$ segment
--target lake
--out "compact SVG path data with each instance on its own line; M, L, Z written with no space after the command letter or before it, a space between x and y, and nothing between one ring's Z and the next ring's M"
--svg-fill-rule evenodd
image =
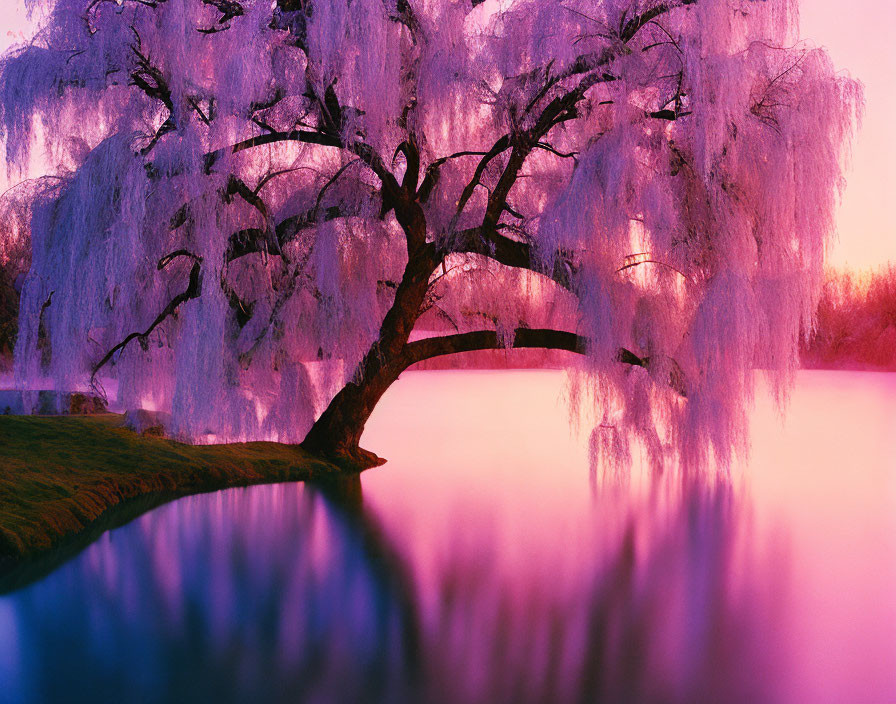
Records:
M881 704L896 702L896 374L801 371L783 426L772 402L760 394L754 414L752 457L728 476L688 481L651 477L636 462L626 482L589 468L586 434L573 434L563 402L564 376L556 371L408 372L386 395L366 430L363 444L390 462L342 485L322 488L288 484L231 490L177 500L114 530L41 580L0 598L0 702L86 701L117 702L663 702L765 702Z

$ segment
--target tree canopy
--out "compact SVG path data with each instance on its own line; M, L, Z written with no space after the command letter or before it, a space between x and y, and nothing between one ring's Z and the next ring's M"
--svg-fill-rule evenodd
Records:
M755 366L766 368L782 395L797 364L798 340L812 325L846 149L861 108L861 86L835 71L825 51L799 41L796 0L157 0L31 0L45 20L33 41L6 54L0 65L0 124L10 172L23 171L38 146L54 178L30 189L32 261L22 298L15 373L23 385L47 372L61 388L114 375L122 404L171 411L171 433L187 438L303 440L313 449L363 465L378 461L357 447L364 424L385 389L411 364L434 356L481 349L540 346L576 353L573 402L594 402L603 420L593 435L594 447L624 461L635 438L656 462L673 455L692 465L713 455L725 462L744 441Z

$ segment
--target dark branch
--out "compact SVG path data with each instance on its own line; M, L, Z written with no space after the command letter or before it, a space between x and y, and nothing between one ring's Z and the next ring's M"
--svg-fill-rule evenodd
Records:
M458 214L477 184L482 171L489 160L508 147L512 145L512 152L497 183L489 196L481 226L486 230L492 230L498 225L501 215L505 211L508 197L518 177L527 158L535 147L547 148L542 140L553 127L565 121L578 117L577 105L582 99L590 88L599 83L618 80L616 76L606 72L593 72L582 77L576 86L565 93L556 97L544 108L534 126L529 129L513 135L502 137L484 159L474 177L462 195L458 210ZM596 68L612 60L616 55L608 50L600 55ZM500 147L500 152L492 153Z
M393 165L399 153L405 154L406 166L405 174L401 185L404 190L410 194L413 195L417 188L417 184L419 179L420 157L419 151L413 140L409 139L402 142L397 148L393 157Z
M286 93L281 86L277 86L274 90L272 94L268 99L254 102L249 106L249 114L251 115L255 113L267 110L273 107L282 101L286 97Z
M417 192L417 196L420 202L426 202L438 181L441 166L449 160L469 156L483 156L488 154L488 152L482 151L462 151L437 159L429 164L425 170L424 177Z
M176 258L181 256L185 256L191 259L196 263L201 264L203 258L185 249L180 249L166 255L160 259L157 265L157 269L161 271Z
M264 175L258 182L256 186L253 190L254 194L259 194L264 187L272 180L277 177L295 172L307 167L290 167L288 168L271 171Z
M122 350L132 341L136 339L144 346L147 337L166 319L175 313L177 309L182 303L198 297L201 292L201 268L200 261L197 257L190 271L188 287L171 300L145 331L131 333L123 340L108 351L104 356L93 368L91 374L91 384L93 384L96 375L101 368L111 360L116 353ZM167 256L159 261L159 268L163 268L165 260L183 254L196 257L183 250Z
M691 114L691 111L682 111L678 112L671 109L663 109L657 111L645 113L648 117L658 119L669 121L673 121Z
M133 85L139 88L149 97L160 100L173 116L174 106L171 91L161 70L152 65L148 57L140 51L139 44L130 47L137 60L137 67L130 77ZM140 35L136 35L138 43Z
M677 268L663 261L650 258L645 254L646 258L637 259L637 255L630 255L624 259L626 263L616 269L617 273L645 264L651 264L661 266L670 270L678 274L685 279L689 278L687 275Z
M263 230L259 228L246 228L235 233L229 237L225 260L229 262L249 254L265 251L272 254L281 254L284 246L295 239L302 230L314 227L320 223L344 217L364 216L366 212L362 203L344 203L322 207L324 194L351 165L357 163L357 158L342 166L327 182L322 188L310 209L285 218L273 227L273 232ZM369 190L368 197L374 199L379 191L366 184L358 182L354 187L358 190L365 188ZM264 246L265 242L272 237L276 242L275 246Z
M231 26L227 23L233 18L244 15L244 9L240 3L233 0L202 0L203 4L213 6L221 13L221 17L217 21L215 26L208 28L200 28L196 31L206 34L211 34L227 30Z
M268 250L273 254L280 253L285 245L294 240L301 231L315 226L320 223L343 217L347 217L354 214L337 206L332 206L321 209L316 207L304 212L286 218L277 224L274 230L278 246L277 251ZM245 255L263 252L268 233L259 228L246 228L231 235L229 239L225 257L226 262L233 261Z
M620 38L624 43L628 43L642 27L664 14L681 7L697 4L697 0L675 0L677 1L663 2L631 18L623 27L620 33Z
M497 226L502 212L505 210L509 193L516 181L520 171L527 157L534 147L534 142L526 138L514 146L507 164L495 187L489 195L482 223L484 229L491 230Z
M335 173L323 186L317 196L314 207L310 212L311 221L316 221L323 199L324 195L329 188L333 186L342 174L350 167L359 161L357 158L348 162L338 169Z
M494 330L475 331L422 339L407 343L402 352L403 369L421 361L439 356L474 351L498 349L506 349L507 346ZM586 354L588 349L588 339L571 332L546 329L519 328L514 331L513 341L511 347L515 349L550 349L566 351L578 354ZM617 350L616 362L648 369L651 361L649 357L640 357L628 349L621 347ZM687 397L683 371L672 359L673 366L669 376L669 386L682 397Z
M294 130L287 132L272 132L247 139L232 145L215 150L203 156L205 172L210 172L216 162L227 154L236 154L255 147L284 142L299 142L345 149L359 157L377 176L383 184L385 194L393 203L401 197L401 190L397 181L371 146L359 141L346 145L336 136L315 130Z
M604 68L626 50L625 46L643 26L675 8L695 3L697 0L669 0L626 20L623 14L620 32L623 46L609 47L599 52L581 56L562 73L551 76L549 67L545 70L540 69L523 77L524 81L534 80L541 73L550 87L571 76L582 75L576 85L555 97L545 106L534 125L528 129L515 134L502 137L482 160L472 179L462 193L457 210L459 214L473 193L486 166L497 154L512 146L512 152L497 183L489 196L482 222L482 231L489 232L495 230L506 207L509 194L515 184L528 156L534 148L546 149L562 156L543 141L550 130L558 124L579 117L578 105L589 89L600 83L616 81L617 77ZM649 115L661 119L673 120L686 114L670 110L662 110ZM548 91L541 90L527 110Z
M266 204L257 191L252 189L241 179L233 174L229 177L226 195L238 195L246 202L257 210L262 217L265 226L264 235L267 251L277 254L282 254L279 242L271 222L270 212Z
M269 219L269 209L264 201L255 189L251 189L242 179L232 173L229 178L226 192L227 196L238 195L247 203L256 209L266 221Z
M561 158L570 158L574 159L578 156L578 152L573 151L573 152L564 153L559 151L549 144L541 142L539 142L534 145L535 147L549 152Z
M140 150L140 156L146 156L151 151L162 137L176 129L175 124L170 115L166 119L160 126L147 145Z
M402 354L403 363L405 367L424 360L439 356L471 351L494 349L503 349L507 346L492 329L422 339L407 343ZM564 350L584 355L588 346L586 339L571 332L543 329L520 328L515 331L512 348L538 348Z
M464 189L458 202L457 213L461 213L466 204L478 185L483 174L489 163L502 152L510 148L512 144L511 139L509 135L504 135L496 141L492 147L483 157L477 166L471 179Z
M467 253L478 254L492 259L506 266L526 269L548 277L567 290L573 291L572 273L574 273L574 267L569 258L558 253L554 258L553 268L549 270L539 265L532 255L532 248L530 244L507 237L492 229L478 227L461 231L456 234L446 253Z
M236 154L245 150L260 146L282 142L292 141L341 148L343 145L337 137L319 132L307 130L295 130L288 132L273 132L247 139L230 146L207 153L204 157L204 169L209 172L219 159L228 154Z

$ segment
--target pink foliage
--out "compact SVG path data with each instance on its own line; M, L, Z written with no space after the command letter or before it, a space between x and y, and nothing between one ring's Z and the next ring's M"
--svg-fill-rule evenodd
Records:
M574 375L573 402L594 401L614 433L615 458L624 459L632 439L695 464L713 455L725 462L745 441L754 365L765 367L783 395L798 363L798 341L812 323L848 140L861 112L861 86L835 70L824 51L798 40L796 0L525 0L477 3L428 0L155 0L33 0L47 11L47 22L31 44L13 50L0 61L0 120L10 170L23 168L37 143L44 143L61 184L31 205L32 264L23 291L16 369L21 386L47 372L60 387L84 382L106 354L133 332L151 331L114 353L102 370L118 377L121 404L171 410L173 431L186 439L302 439L316 413L349 381L376 340L409 258L408 223L396 217L395 188L402 188L424 219L426 242L443 254L413 336L492 329L509 348L519 328L558 328L583 336L588 354ZM53 352L42 370L38 338L44 325ZM512 261L497 244L529 254ZM639 364L619 364L621 347ZM151 325L172 301L176 312Z

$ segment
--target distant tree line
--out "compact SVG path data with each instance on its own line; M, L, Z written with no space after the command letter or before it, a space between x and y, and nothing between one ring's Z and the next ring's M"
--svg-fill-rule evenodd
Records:
M0 371L9 366L17 332L17 315L19 296L14 286L6 266L0 266Z
M845 272L828 272L818 309L816 330L801 350L803 366L813 368L842 368L896 370L896 265L891 263L875 271L860 274Z

